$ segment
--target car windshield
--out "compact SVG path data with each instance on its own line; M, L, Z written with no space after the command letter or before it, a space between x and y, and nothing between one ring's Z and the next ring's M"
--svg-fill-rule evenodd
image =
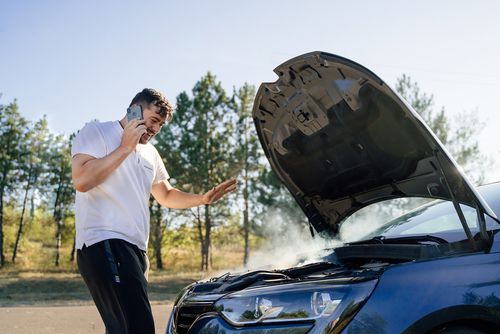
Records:
M367 208L367 211L358 213L356 217L352 217L343 224L341 233L348 236L347 241L367 240L376 237L382 236L386 238L394 238L417 235L435 235L450 241L457 241L467 238L457 213L451 201L435 200L411 210L405 208L411 207L412 203L422 203L423 199L412 199L404 202L390 201L386 201ZM479 228L477 214L475 208L461 204L460 206L464 214L468 226L473 234L479 232ZM366 228L366 220L370 217L380 216L381 213L385 215L385 223L374 221L369 232ZM387 219L388 213L386 212L395 207L401 212L407 212L394 219ZM487 230L500 228L498 224L490 218L486 216ZM356 226L361 223L365 226L364 233L352 233L356 230Z

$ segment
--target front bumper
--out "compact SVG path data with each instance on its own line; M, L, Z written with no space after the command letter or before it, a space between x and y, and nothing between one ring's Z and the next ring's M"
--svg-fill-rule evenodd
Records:
M182 333L189 334L216 334L220 333L229 334L260 334L264 333L269 334L304 334L309 332L314 325L313 323L297 324L264 325L260 326L244 327L233 327L216 314L207 314L196 320L196 322L188 330ZM167 334L174 334L180 332L174 332L172 320L174 317L172 312L167 329Z

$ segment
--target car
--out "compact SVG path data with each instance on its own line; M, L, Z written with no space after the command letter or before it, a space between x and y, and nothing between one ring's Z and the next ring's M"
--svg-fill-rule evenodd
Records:
M273 170L292 195L309 221L311 233L318 238L337 238L340 226L360 211L389 200L426 199L427 203L379 226L371 226L373 231L329 251L319 260L285 269L257 270L236 274L227 274L187 286L176 298L167 327L167 333L237 334L428 333L500 333L500 222L500 182L475 188L449 153L415 111L379 77L366 68L346 58L318 51L296 57L275 68L276 82L262 84L255 97L253 115L258 136ZM365 216L363 224L370 225L372 220Z

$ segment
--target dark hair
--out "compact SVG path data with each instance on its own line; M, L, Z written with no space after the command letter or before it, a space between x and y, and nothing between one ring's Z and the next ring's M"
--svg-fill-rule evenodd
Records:
M144 102L148 104L153 103L160 108L159 114L166 117L166 122L169 122L172 118L173 113L174 109L170 103L163 94L156 90L151 88L145 88L141 91L131 100L130 106L134 104L138 104L139 103Z

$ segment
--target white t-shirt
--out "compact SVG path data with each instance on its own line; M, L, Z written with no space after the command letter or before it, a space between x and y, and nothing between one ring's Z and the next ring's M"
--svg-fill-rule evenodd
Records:
M76 248L81 249L84 244L88 246L103 240L115 238L125 240L136 245L146 252L149 235L149 202L152 185L170 178L156 149L151 143L147 144L138 144L136 150L130 154L104 182L86 192L76 192ZM118 148L121 143L123 129L118 121L104 123L96 122L87 123L75 137L72 147L72 156L79 154L85 154L98 158L102 158L108 155Z

